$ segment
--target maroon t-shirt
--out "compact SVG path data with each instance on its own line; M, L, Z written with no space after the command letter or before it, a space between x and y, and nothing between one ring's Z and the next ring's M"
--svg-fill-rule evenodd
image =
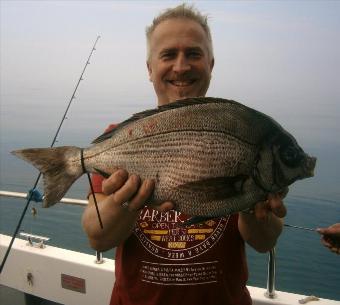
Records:
M230 216L211 220L188 227L180 225L189 218L182 213L172 210L165 213L146 207L140 212L140 216L130 237L116 249L115 268L115 282L112 294L110 305L250 305L252 302L246 286L248 275L244 243L238 230L238 214ZM95 192L101 192L102 177L95 174L92 178Z

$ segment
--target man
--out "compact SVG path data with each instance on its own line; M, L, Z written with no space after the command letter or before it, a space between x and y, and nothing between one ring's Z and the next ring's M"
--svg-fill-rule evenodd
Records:
M322 235L321 242L325 247L329 248L329 250L339 255L340 253L340 223L336 223L326 228L318 228L317 231Z
M286 212L279 194L269 195L267 201L256 204L253 214L241 213L187 227L177 225L188 219L189 215L185 215L173 210L172 202L165 202L156 210L144 207L154 188L154 181L142 180L138 177L123 170L118 170L104 181L94 174L95 190L104 227L103 231L99 228L92 195L89 199L89 204L83 215L83 226L93 248L103 251L116 246L116 279L110 304L183 304L192 305L215 304L250 305L251 300L246 287L247 269L244 246L245 241L260 252L266 252L274 246L282 228L282 219ZM148 49L147 66L150 80L153 84L158 100L158 105L164 105L180 99L205 95L209 85L214 64L212 41L206 18L197 11L183 4L158 16L147 30L147 43Z

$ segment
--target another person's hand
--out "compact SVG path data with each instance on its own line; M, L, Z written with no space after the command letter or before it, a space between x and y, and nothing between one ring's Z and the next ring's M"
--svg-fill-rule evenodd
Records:
M326 228L318 228L317 231L318 232L322 235L321 242L325 247L329 248L329 250L339 255L340 253L340 223L336 223Z

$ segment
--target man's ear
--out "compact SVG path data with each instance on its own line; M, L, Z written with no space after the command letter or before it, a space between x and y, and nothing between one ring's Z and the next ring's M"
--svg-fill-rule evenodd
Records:
M149 79L152 83L152 70L151 65L148 59L146 62L146 63L148 71L149 77Z
M211 60L210 67L211 70L209 71L212 71L214 66L215 61L214 58L214 56Z

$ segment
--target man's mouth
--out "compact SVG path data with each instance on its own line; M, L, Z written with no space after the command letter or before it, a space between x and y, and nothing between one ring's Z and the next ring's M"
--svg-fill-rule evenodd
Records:
M185 87L190 86L196 81L193 79L191 80L168 80L169 83L174 86L179 87Z

